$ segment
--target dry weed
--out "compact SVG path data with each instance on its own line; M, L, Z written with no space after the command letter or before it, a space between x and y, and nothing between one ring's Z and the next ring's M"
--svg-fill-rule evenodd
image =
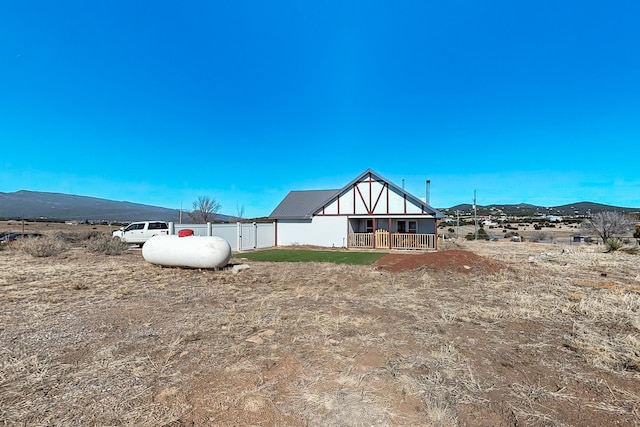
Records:
M32 256L40 258L47 257L56 256L68 250L69 246L60 240L45 236L40 237L21 239L10 244L15 247L15 248Z
M105 234L95 234L84 241L84 246L89 252L107 255L121 255L125 253L129 250L130 246L129 244L118 239Z
M245 272L164 268L145 263L136 249L115 257L75 247L58 256L36 259L16 250L0 251L0 369L0 422L10 425L363 425L591 425L638 425L639 294L629 288L638 284L640 269L632 255L560 250L552 245L520 243L512 245L472 242L465 247L504 263L504 268L492 274L429 270L388 273L361 266L288 263L255 263ZM612 282L616 287L595 286Z

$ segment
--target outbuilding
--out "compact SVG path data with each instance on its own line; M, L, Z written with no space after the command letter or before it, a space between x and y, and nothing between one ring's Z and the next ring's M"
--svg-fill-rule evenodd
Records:
M444 218L444 214L432 207L426 202L410 194L372 170L368 169L340 189L290 191L269 216L275 223L275 246L308 245L326 247L368 248L373 249L404 249L433 250L437 249L437 220Z
M592 241L592 237L588 235L573 234L571 237L570 244L589 243L593 242Z

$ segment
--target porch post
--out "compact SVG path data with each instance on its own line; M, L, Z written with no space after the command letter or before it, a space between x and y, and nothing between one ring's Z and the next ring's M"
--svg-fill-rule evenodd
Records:
M376 243L377 245L376 238L376 234L377 226L376 228L377 223L376 222L376 218L374 217L372 221L373 221L373 249L376 249Z
M438 231L437 233L438 227L438 222L437 218L434 219L435 231L435 239L434 244L436 252L438 248Z
M350 247L350 219L347 215L346 229L347 227L347 237L346 248L349 249Z
M392 248L392 239L393 241L392 232L392 220L390 216L388 219L389 243L388 241L388 243L390 251Z

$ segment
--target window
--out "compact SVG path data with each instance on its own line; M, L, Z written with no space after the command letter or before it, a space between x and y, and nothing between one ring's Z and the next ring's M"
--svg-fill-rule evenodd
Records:
M408 221L408 232L411 233L415 234L417 231L417 221Z
M149 229L168 229L168 225L166 223L162 222L155 222L149 224Z
M131 224L124 230L125 232L135 230L140 230L144 229L145 224L143 223L134 223L132 224Z
M404 221L397 221L397 232L400 233L406 233L406 222Z
M371 219L367 219L366 222L365 232L370 233L374 232L373 231L373 220Z

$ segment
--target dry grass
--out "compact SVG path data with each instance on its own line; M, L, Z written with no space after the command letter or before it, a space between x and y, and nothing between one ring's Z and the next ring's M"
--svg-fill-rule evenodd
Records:
M50 257L61 254L63 252L69 249L68 245L62 241L48 236L42 236L42 237L22 239L9 243L10 246L30 255L34 257Z
M75 247L46 258L34 257L13 247L0 253L0 421L8 425L268 425L312 426L429 425L437 426L530 425L639 425L640 410L638 384L640 377L640 269L637 256L620 252L612 253L539 244L463 242L463 248L502 262L502 270L489 274L467 274L429 268L390 274L368 266L349 266L318 263L251 263L251 269L240 272L163 268L145 263L137 249L115 257Z

